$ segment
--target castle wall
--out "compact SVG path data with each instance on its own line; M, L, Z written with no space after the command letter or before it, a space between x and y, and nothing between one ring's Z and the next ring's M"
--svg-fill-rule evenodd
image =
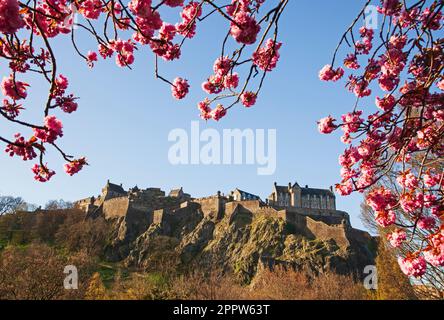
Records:
M348 247L350 243L346 235L346 226L341 224L337 225L329 225L323 222L314 220L309 217L306 217L307 223L307 227L317 240L318 239L324 240L333 239L337 245L344 249Z
M171 197L159 197L143 196L138 197L130 197L131 207L134 209L142 211L151 211L163 208L176 208L180 206L181 200L177 198Z
M323 221L335 224L336 223L341 223L344 219L349 225L349 216L346 212L338 210L325 209L305 208L298 208L290 207L285 209L288 213L289 216L296 215L309 216L314 218L317 220L323 220Z
M120 198L115 198L104 201L102 207L102 211L105 218L106 219L112 219L122 217L127 215L129 208L129 199L126 197L118 197Z
M238 201L237 203L241 204L242 207L249 211L253 213L258 211L260 207L260 203L261 204L259 200L249 200L245 201Z
M201 209L205 217L210 216L216 219L218 219L222 218L224 206L225 206L226 200L225 198L214 196L215 197L211 197L195 199L192 201L201 205Z
M164 220L164 217L165 211L162 209L158 210L155 210L153 213L153 223L156 224L162 224Z

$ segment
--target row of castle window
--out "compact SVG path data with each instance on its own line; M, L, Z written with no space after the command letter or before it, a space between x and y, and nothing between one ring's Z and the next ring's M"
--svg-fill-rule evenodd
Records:
M302 208L325 209L335 209L334 200L332 197L314 196L307 195L302 197L301 206ZM291 206L291 196L287 193L279 193L277 202L279 206Z

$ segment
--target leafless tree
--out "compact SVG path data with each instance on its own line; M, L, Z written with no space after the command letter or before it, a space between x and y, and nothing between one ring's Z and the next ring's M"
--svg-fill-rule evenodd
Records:
M25 208L26 204L23 199L19 197L5 196L0 196L0 216L6 214L15 212L16 210Z

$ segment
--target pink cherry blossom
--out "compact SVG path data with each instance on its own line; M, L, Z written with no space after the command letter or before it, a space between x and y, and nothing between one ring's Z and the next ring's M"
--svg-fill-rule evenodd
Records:
M58 137L62 137L63 135L63 130L62 132L63 127L62 122L52 115L45 117L45 128L43 129L34 129L34 135L39 139L44 142L53 143L57 138Z
M98 18L103 11L103 6L101 1L99 0L86 0L82 2L81 3L78 10L85 18L94 19L98 19Z
M337 125L333 123L336 121L333 117L329 116L319 120L318 124L318 128L321 133L325 134L329 134L334 131L337 127Z
M436 222L435 218L431 217L422 217L418 220L417 227L424 230L431 230L435 227L436 223Z
M174 35L175 36L177 31L175 26L171 24L164 22L163 23L160 29L159 30L160 39L167 40L165 41L170 41L174 39Z
M131 65L134 61L134 54L133 54L135 46L133 42L130 41L132 40L124 41L120 39L119 39L117 40L112 42L111 44L111 48L116 52L117 52L116 59L116 64L121 67L125 67Z
M225 57L219 57L215 62L213 68L215 74L219 76L224 76L228 74L232 67L233 63L233 61L227 56L223 56Z
M355 111L350 113L345 114L341 117L343 122L342 130L347 134L355 132L359 129L361 124L364 120L360 117L362 115L362 111L358 110Z
M183 6L184 2L184 0L165 0L165 4L171 7L174 7Z
M398 258L398 262L403 273L408 276L417 277L417 278L423 276L426 271L427 265L425 260L423 256L411 257L409 256L405 258L400 257Z
M225 116L227 111L223 106L224 105L218 104L214 110L212 110L211 114L213 119L216 121L218 121Z
M434 174L430 172L427 172L423 177L423 179L425 186L431 188L435 186L440 182L442 176Z
M172 94L175 98L179 100L182 99L187 95L189 91L189 87L190 87L187 81L187 80L177 77L174 81L172 86L171 89L172 90Z
M8 77L4 77L1 84L1 88L3 95L9 97L14 100L18 100L27 98L27 94L26 87L29 86L25 83L17 80L14 80L12 76Z
M376 106L385 112L392 111L396 103L396 100L394 96L389 94L387 94L382 98L376 97Z
M408 170L409 171L403 172L402 171L398 177L397 176L397 181L399 185L405 188L412 189L414 189L419 186L418 185L419 182L416 176Z
M335 188L338 193L343 196L349 195L351 194L353 190L353 186L350 180L348 181L340 184L336 184Z
M245 107L249 107L253 106L256 102L257 96L254 92L249 91L245 91L247 92L242 93L240 97L242 103Z
M440 246L436 247L432 247L427 250L423 251L423 254L426 261L432 265L436 267L440 267L444 266L444 246L442 243Z
M94 67L94 62L98 61L97 57L97 53L92 51L89 51L87 55L87 63L90 68Z
M15 139L14 144L8 144L5 150L5 152L9 154L9 156L14 157L12 156L16 155L20 157L25 161L34 159L37 155L33 147L33 145L36 140L34 137L28 140L28 141L19 133L18 133L14 135Z
M398 12L400 8L399 6L400 4L399 0L383 0L381 1L382 5L376 8L381 13L388 16L391 16Z
M384 227L384 228L394 224L396 221L396 215L394 211L390 210L386 211L376 211L375 214L375 220L379 226Z
M234 16L234 20L235 21L231 22L230 32L234 39L238 42L244 44L252 44L256 42L257 35L261 28L253 16L249 15L248 12L240 11Z
M279 50L283 43L276 42L272 39L268 39L266 42L264 47L262 47L253 53L252 59L254 64L264 71L271 71L275 68L280 57Z
M78 106L78 105L75 101L76 98L75 98L71 95L64 97L57 97L56 100L56 105L60 107L63 111L67 113L71 113L77 110Z
M344 70L341 68L340 67L335 70L334 71L331 65L326 65L319 73L319 78L324 81L337 81L342 78L342 77L344 74Z
M83 166L87 164L86 159L84 158L79 158L81 159L74 160L64 165L64 169L67 174L71 176L77 173L81 170L82 170Z
M14 119L18 116L23 109L22 105L16 103L16 101L11 102L7 99L3 99L3 105L0 109L6 113L9 118Z
M359 31L361 36L360 40L356 41L355 45L356 51L359 54L369 54L370 50L372 49L373 45L372 41L373 41L374 32L371 28L361 27Z
M224 87L230 89L236 89L239 83L239 75L236 73L232 73L234 74L229 74L224 77Z
M24 26L24 22L19 12L20 8L19 9L19 4L17 0L0 0L0 33L12 34Z
M52 96L56 97L57 96L63 96L65 93L66 89L67 89L69 84L68 80L65 76L61 75L60 75L56 78L55 83L55 87L52 93Z
M128 5L128 8L136 15L140 17L146 17L150 15L152 11L151 7L152 1L153 0L131 0Z
M224 77L219 76L215 75L211 75L206 82L202 83L202 89L209 94L215 94L220 93L224 88L225 90L224 81Z
M396 230L391 233L390 233L387 235L387 239L393 247L397 248L401 246L403 242L407 239L407 236L405 231L401 229L396 229Z
M396 205L397 201L396 196L388 189L384 187L379 187L381 188L376 188L369 193L366 198L366 203L375 211L382 211L389 210Z
M187 38L194 38L196 31L196 21L202 14L202 7L198 2L192 1L187 5L185 6L180 14L182 18L182 22L176 24L176 28L178 33Z
M200 117L205 120L208 120L212 118L211 109L209 105L210 105L210 103L208 99L205 99L205 100L198 103L198 108L200 111Z
M358 62L357 57L355 54L349 54L344 60L344 65L348 68L353 69L355 70L360 68L360 66Z
M45 165L43 165L35 164L32 169L32 172L35 174L34 179L40 182L46 182L50 180L53 175L55 175L55 173L53 170L47 169L49 168Z

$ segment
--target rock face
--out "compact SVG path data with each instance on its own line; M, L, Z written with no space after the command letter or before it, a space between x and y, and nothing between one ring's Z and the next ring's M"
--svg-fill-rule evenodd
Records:
M365 266L374 263L375 241L368 233L352 228L348 213L336 209L334 202L334 194L330 191L291 186L283 187L275 185L273 201L263 202L257 196L238 190L230 196L224 196L219 192L213 196L195 199L179 190L171 192L167 197L163 191L157 188L140 189L136 186L127 192L120 186L108 182L99 198L92 197L75 202L77 207L85 211L91 219L102 215L112 226L112 237L105 251L107 258L112 261L123 261L129 266L144 268L164 253L170 254L167 259L174 258L175 263L182 267L198 267L231 271L247 282L251 280L260 268L271 268L277 265L299 269L312 273L316 273L333 270L339 273L351 273L361 277ZM293 199L292 205L279 206L285 192L289 193L285 199ZM310 193L310 203L297 195L294 190L303 193Z
M315 233L324 234L319 239L312 232L302 231L281 217L276 217L239 210L231 215L224 215L220 220L204 214L199 206L195 204L171 212L168 218L155 222L133 242L129 245L130 249L125 261L130 266L143 267L145 259L149 259L150 252L159 239L169 242L169 248L175 251L180 258L180 263L186 265L194 264L205 269L216 268L233 271L243 281L250 282L260 268L272 268L278 264L316 274L327 271L333 271L344 274L351 273L361 277L365 266L374 263L373 238L366 233L342 224L330 225L321 221L316 221L309 217L304 217L308 225L315 226ZM338 236L342 232L343 238Z

